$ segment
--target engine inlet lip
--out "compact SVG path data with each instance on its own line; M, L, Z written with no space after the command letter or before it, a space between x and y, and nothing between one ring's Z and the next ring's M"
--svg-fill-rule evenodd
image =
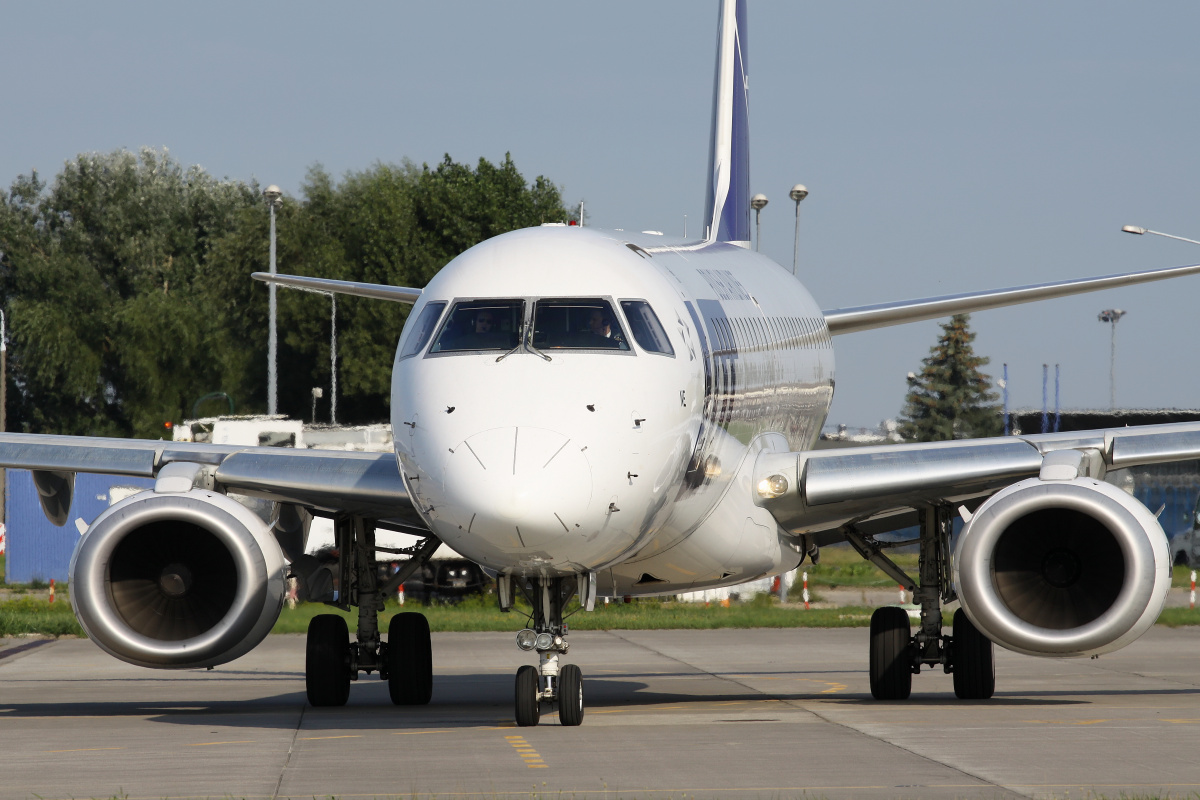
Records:
M252 534L238 517L239 504L223 495L195 490L187 494L135 495L104 511L78 544L71 565L72 605L82 626L92 640L115 657L144 666L187 668L215 660L219 655L237 646L251 633L266 597L268 577L266 563ZM194 525L210 533L229 549L237 573L237 587L232 604L222 619L210 629L193 638L167 642L153 639L132 629L112 604L108 568L116 548L127 534L149 523L175 521Z
M995 496L974 516L962 533L954 558L956 585L964 610L981 629L988 630L1008 648L1033 655L1073 655L1102 649L1136 625L1153 599L1155 580L1154 548L1142 533L1145 522L1128 503L1135 501L1115 486L1092 479L1079 479L1069 482L1048 482L1034 478L1012 485ZM1072 629L1060 630L1037 626L1016 616L1002 601L994 581L992 555L1006 528L1027 514L1052 508L1068 509L1089 516L1103 525L1112 535L1126 560L1122 587L1112 605L1096 619ZM1144 517L1157 524L1147 510Z

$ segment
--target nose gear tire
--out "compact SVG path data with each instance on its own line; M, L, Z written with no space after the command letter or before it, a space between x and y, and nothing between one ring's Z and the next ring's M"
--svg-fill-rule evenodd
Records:
M560 723L564 726L577 726L581 724L584 714L584 703L582 674L580 668L572 663L561 668L559 679L559 693L558 702Z
M517 725L522 727L537 726L540 717L538 675L537 669L530 665L522 665L516 673L515 694L515 716Z

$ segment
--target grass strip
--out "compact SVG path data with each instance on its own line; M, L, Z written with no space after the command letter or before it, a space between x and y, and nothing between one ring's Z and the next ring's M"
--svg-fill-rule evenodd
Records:
M0 637L9 637L32 634L55 636L83 636L84 634L72 611L69 601L61 598L52 604L44 599L32 597L22 597L17 599L0 602Z
M695 630L729 628L849 628L869 626L872 607L850 606L805 610L801 607L781 606L761 596L754 601L732 604L728 607L654 600L601 604L592 612L580 612L566 620L572 630ZM476 598L457 605L409 605L402 607L390 602L381 615L380 627L385 631L391 616L402 611L414 611L424 614L434 632L515 632L526 625L526 615L518 608L507 614L497 611L492 598ZM52 604L40 598L23 597L0 603L0 638L34 634L57 636L84 636L68 602L61 599ZM272 633L305 633L313 616L331 613L346 617L351 631L356 626L357 611L346 612L321 604L300 604L295 609L284 608ZM1166 608L1157 623L1171 628L1200 625L1200 609ZM948 628L951 622L947 613L943 622Z
M762 600L733 604L728 607L668 601L642 600L629 603L598 604L593 612L580 612L569 617L566 621L572 631L625 629L632 630L680 629L837 627L858 627L868 625L871 609L862 607L805 610L801 608L781 606ZM389 602L381 616L380 627L385 630L391 617L401 611L415 611L426 615L432 631L472 632L477 631L516 632L527 625L527 613L519 607L508 613L500 613L491 597L468 600L456 605L407 605L403 607ZM319 604L300 604L294 610L286 608L273 629L276 633L305 633L312 617L318 614L335 613L344 616L353 630L357 612L345 612Z

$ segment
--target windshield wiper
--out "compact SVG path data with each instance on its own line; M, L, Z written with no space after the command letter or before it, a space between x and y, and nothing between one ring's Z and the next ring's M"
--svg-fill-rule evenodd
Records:
M501 355L496 358L497 363L521 349L525 344L522 342L510 350Z
M552 361L551 357L534 347L532 343L532 334L526 339L524 338L518 345L495 359L497 363L520 350L524 350L540 357L547 361Z
M541 357L547 361L552 361L552 358L548 355L534 347L531 342L527 344L527 349L532 353Z

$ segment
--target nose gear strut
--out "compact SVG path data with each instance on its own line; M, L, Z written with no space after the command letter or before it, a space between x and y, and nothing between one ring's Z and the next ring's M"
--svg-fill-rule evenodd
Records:
M565 640L569 628L563 619L563 611L580 586L578 576L548 578L512 579L513 584L531 604L533 611L530 619L532 627L521 631L517 637L518 646L524 650L536 650L539 656L539 667L526 665L517 670L515 715L518 726L533 726L538 724L542 712L557 708L561 725L576 726L582 723L584 711L582 673L578 666L572 664L560 665L559 658L567 653L569 645Z

